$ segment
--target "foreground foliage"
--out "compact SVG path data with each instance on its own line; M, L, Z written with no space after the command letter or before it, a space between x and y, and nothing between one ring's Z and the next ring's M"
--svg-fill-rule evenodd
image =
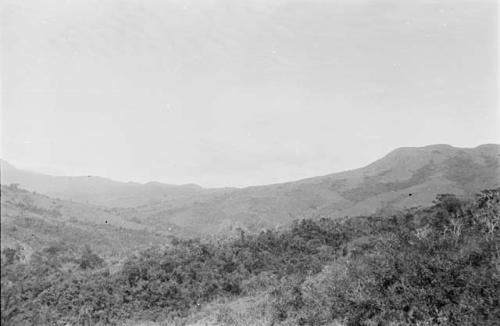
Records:
M266 231L256 235L248 235L241 231L239 237L225 241L175 240L167 249L153 248L131 257L115 272L111 273L106 263L87 246L80 254L67 251L63 245L48 247L34 254L29 261L23 261L19 250L5 249L2 254L2 325L32 325L79 324L90 321L103 324L115 324L129 319L178 321L204 304L218 298L234 298L266 292L266 309L261 323L297 325L324 325L339 322L349 325L495 325L500 323L500 189L483 191L473 202L462 202L452 195L440 195L432 208L414 209L389 217L379 216L351 218L339 221L326 219L295 221L287 231ZM217 317L220 324L238 324L227 312Z

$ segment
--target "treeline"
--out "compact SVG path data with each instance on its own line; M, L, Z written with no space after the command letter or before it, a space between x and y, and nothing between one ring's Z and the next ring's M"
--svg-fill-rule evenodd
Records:
M70 323L75 325L87 321L109 325L130 319L179 321L205 303L221 297L235 297L265 292L269 294L269 319L273 325L324 325L336 321L349 325L494 325L500 323L500 214L499 209L500 189L482 191L474 201L463 202L452 195L439 195L433 207L409 210L390 217L376 216L332 220L328 219L295 221L286 232L266 231L256 235L241 233L236 238L224 241L174 240L167 249L152 248L130 258L116 271L111 271L104 261L88 248L77 254L65 250L64 246L48 247L34 254L29 261L22 261L20 252L9 248L2 253L2 325L53 325Z

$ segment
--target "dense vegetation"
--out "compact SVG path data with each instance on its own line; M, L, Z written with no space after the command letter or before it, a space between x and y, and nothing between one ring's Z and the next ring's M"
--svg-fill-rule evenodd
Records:
M23 260L20 250L4 249L2 253L1 280L2 325L34 325L77 324L91 320L95 323L116 324L129 319L181 322L205 303L221 298L234 298L265 293L267 299L263 319L274 325L324 325L336 322L348 325L496 325L500 323L500 189L482 191L474 201L462 201L451 195L440 195L431 208L412 209L392 216L374 216L332 220L328 219L295 221L287 231L266 231L252 236L242 231L233 239L221 241L175 240L166 248L152 248L130 257L115 271L87 246L79 254L66 249L64 245L51 246L37 252L28 260ZM236 324L237 320L226 315L219 323Z

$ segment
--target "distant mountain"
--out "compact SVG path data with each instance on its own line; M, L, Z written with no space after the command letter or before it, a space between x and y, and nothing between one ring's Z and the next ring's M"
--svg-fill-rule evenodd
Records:
M401 148L395 150L376 162L359 169L287 183L252 187L213 194L206 194L193 199L149 205L129 210L123 213L138 216L149 223L162 225L165 221L203 233L215 233L238 227L246 229L256 230L284 225L295 219L306 218L335 217L361 215L379 212L387 213L407 207L430 205L437 194L452 193L462 197L468 197L485 188L500 187L500 145L480 145L475 148L457 148L447 145L435 145L417 148Z
M20 169L17 168L2 159L1 164L1 182L3 185L18 184L20 188L45 194L52 197L111 207L131 207L174 199L190 198L198 194L201 194L209 191L197 185L190 184L184 185L173 185L156 182L152 182L144 184L132 182L120 182L96 176L53 176ZM217 192L217 190L210 190L210 192Z
M122 217L161 229L166 225L173 225L196 234L213 234L234 229L238 227L254 231L285 225L295 219L305 218L334 217L372 214L377 212L386 213L408 207L429 205L438 193L452 193L462 197L469 197L481 189L500 187L500 145L490 144L471 148L457 148L447 145L434 145L416 148L403 148L397 149L368 166L354 170L285 183L244 188L206 189L191 185L175 186L154 183L146 184L124 183L96 177L53 177L2 166L2 184L18 183L23 187L53 196L96 204L121 207L113 210Z

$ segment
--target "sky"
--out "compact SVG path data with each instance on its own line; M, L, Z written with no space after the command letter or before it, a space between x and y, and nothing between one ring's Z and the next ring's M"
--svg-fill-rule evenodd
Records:
M398 147L447 143L459 147L473 147L485 143L500 143L500 113L498 107L498 6L494 0L420 0L301 0L197 0L7 0L2 2L1 33L1 157L16 166L59 175L97 175L124 181L157 181L174 184L195 183L207 187L244 186L282 182L357 168L368 164Z

